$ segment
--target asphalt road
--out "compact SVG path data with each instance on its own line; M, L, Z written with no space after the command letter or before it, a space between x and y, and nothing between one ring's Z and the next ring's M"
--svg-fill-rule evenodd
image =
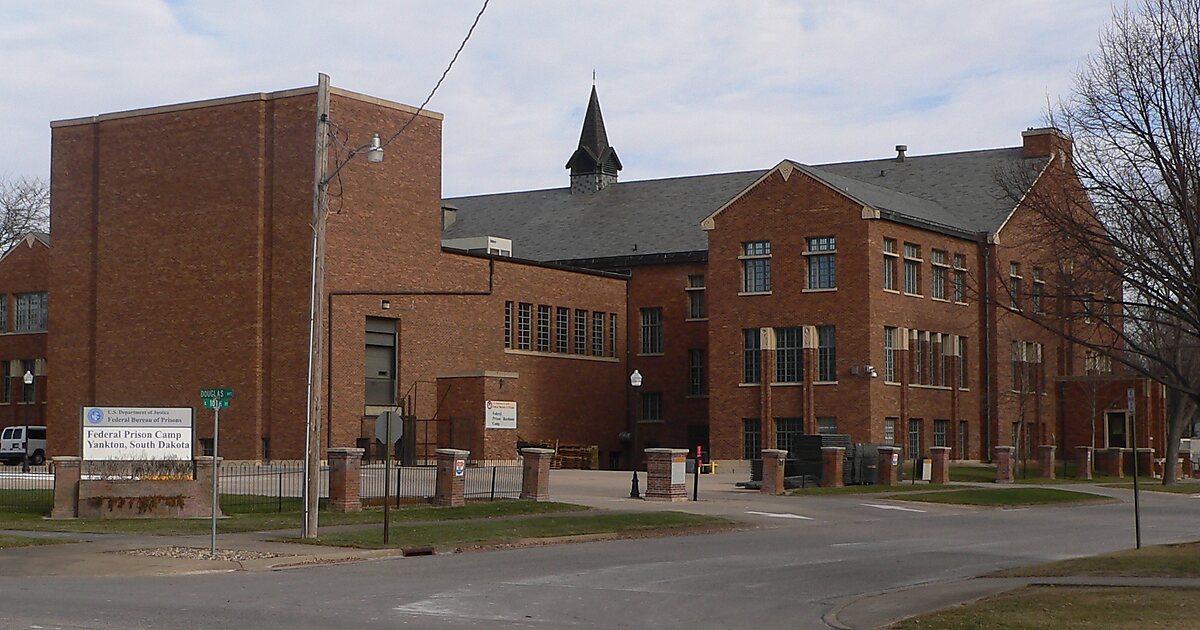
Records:
M257 573L246 572L147 578L0 579L0 626L7 628L141 628L145 627L252 628L405 627L422 628L559 628L563 627L670 628L821 627L839 607L858 596L923 583L950 582L1001 568L1130 547L1133 542L1131 503L1010 510L973 509L898 502L855 496L771 499L731 494L689 506L707 512L738 514L757 527L722 534L578 544L388 560ZM1200 539L1200 497L1142 493L1144 544ZM1130 500L1129 491L1110 490L1112 495Z

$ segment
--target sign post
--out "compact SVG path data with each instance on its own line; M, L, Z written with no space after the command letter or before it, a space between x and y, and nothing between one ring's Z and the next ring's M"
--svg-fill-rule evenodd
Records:
M1135 409L1135 392L1134 388L1127 388L1127 407L1129 416L1133 457L1133 478L1135 525L1135 539L1136 549L1141 549L1140 518L1138 454L1138 447L1136 427L1137 423Z
M211 513L211 524L210 555L215 557L217 529L217 515L219 504L219 481L220 471L218 463L219 443L219 413L221 408L227 408L234 393L232 389L201 389L200 394L205 406L214 410L213 457L212 500Z
M394 442L402 437L403 433L402 413L394 411L385 411L378 416L376 422L376 437L385 445L384 496L383 501L384 519L383 542L386 546L389 542L390 524L390 488L391 458Z

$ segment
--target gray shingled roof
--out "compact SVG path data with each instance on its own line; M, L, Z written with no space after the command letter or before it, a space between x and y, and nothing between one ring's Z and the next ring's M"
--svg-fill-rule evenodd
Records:
M699 223L762 176L767 170L748 171L612 184L597 193L571 195L569 188L564 188L445 199L445 204L458 208L457 221L443 236L449 238L490 235L513 239L513 256L537 260L562 260L699 251L707 249L707 237ZM1016 169L1040 168L1044 161L1023 159L1021 147L910 157L903 162L887 159L799 167L866 204L905 220L962 233L993 232L999 228L1015 204L999 182Z

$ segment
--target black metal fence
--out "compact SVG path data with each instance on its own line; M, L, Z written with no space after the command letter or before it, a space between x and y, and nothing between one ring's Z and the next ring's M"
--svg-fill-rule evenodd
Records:
M221 463L219 483L221 510L229 513L303 511L303 499L305 482L303 461L288 461L267 463L245 462ZM323 504L328 499L328 466L322 466L319 481L319 496Z
M513 465L497 465L493 466L483 465L481 466L468 466L465 470L464 496L468 499L487 499L492 500L506 498L515 499L520 497L523 471L521 466Z
M420 502L432 498L436 491L436 466L393 466L389 475L384 464L369 464L362 467L362 486L359 494L367 504L380 504L384 500L385 490L396 505L408 502Z
M28 472L22 472L22 466L0 466L0 512L11 513L23 513L43 515L48 514L53 508L53 498L54 476L48 465L31 466Z

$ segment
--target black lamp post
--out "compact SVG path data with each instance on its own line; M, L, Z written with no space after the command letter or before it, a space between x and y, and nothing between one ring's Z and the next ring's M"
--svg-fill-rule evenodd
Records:
M632 442L631 449L631 467L633 471L630 494L630 498L640 498L639 481L637 471L638 460L637 453L637 436L638 422L639 418L634 415L633 420ZM639 371L635 369L630 376L630 384L634 394L634 413L636 414L638 410L637 394L643 381L642 376Z
M36 397L36 393L33 389L34 380L34 376L31 371L27 370L23 377L24 388L31 391L25 402L24 452L22 460L22 472L30 472L28 456L28 451L30 434L29 421L29 409ZM24 390L22 398L26 398Z

